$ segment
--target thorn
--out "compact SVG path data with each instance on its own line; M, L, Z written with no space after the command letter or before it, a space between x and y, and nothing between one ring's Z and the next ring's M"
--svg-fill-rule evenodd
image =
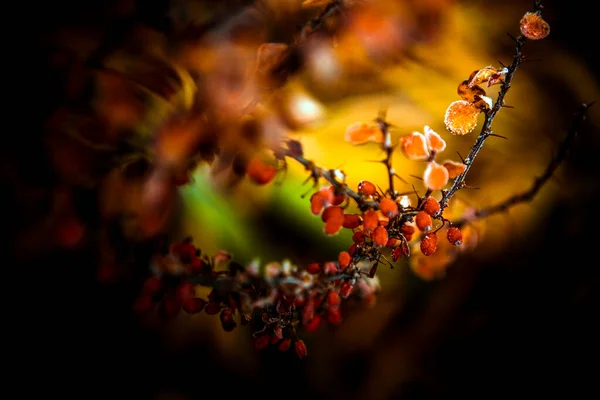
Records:
M500 61L497 62L504 68L508 68L508 66L507 66L503 63Z
M420 198L420 196L414 185L412 185L413 190L415 195L419 198Z
M480 188L478 187L470 186L466 184L463 183L462 188L476 190L480 190Z
M465 161L461 154L457 151L458 152L456 152L460 159L461 159L462 163L466 165Z
M407 184L410 183L396 173L394 173L393 176L398 178L399 179L403 182Z
M588 103L584 103L583 105L584 109L588 109L589 108L596 103L596 100L592 101Z
M508 138L504 136L492 133L493 134L488 135L491 136L493 136L498 137L504 139L506 139L507 141Z
M416 179L418 179L422 181L424 179L421 177L413 175L408 175Z
M511 39L517 43L519 43L518 39L514 37L514 36L509 33L507 33L505 34L511 38Z

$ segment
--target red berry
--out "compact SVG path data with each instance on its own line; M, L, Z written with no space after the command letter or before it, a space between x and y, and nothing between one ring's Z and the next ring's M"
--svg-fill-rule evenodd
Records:
M364 180L358 183L358 192L366 196L371 196L375 194L376 192L376 186L372 183L368 181Z
M385 198L381 199L379 207L384 216L391 218L395 217L398 213L398 204L393 200L389 198Z
M327 297L328 306L332 308L336 308L340 305L341 301L340 295L336 292L334 291L330 291Z
M347 281L342 284L342 285L339 293L342 298L347 298L351 293L353 289L353 285L349 282Z
M420 245L421 252L426 256L429 256L433 254L437 250L438 242L438 238L436 234L434 233L427 233L423 238Z
M291 338L286 338L282 340L278 347L279 351L286 352L291 346Z
M334 309L329 309L327 312L327 321L329 324L336 325L342 322L342 319L341 312L338 307Z
M441 208L439 203L434 197L430 196L428 196L423 203L422 206L423 211L424 211L431 216L435 216L440 212Z
M320 264L318 263L312 263L307 266L307 272L311 274L318 274L321 270Z
M400 229L402 233L405 237L408 235L413 235L415 231L415 230L414 226L410 225L405 223L405 224L402 225Z
M233 317L233 311L229 308L225 308L221 311L220 316L220 321L223 328L226 332L231 332L237 325Z
M340 268L345 268L349 265L352 260L352 258L349 253L350 252L345 251L341 251L343 252L340 252L338 257L338 261Z
M428 232L432 227L433 223L432 219L430 215L424 211L420 211L416 214L415 218L415 222L418 229L423 232Z
M385 227L381 226L379 226L373 231L372 238L373 242L380 246L385 246L387 243L389 238L388 233Z
M307 348L303 340L297 340L294 345L295 347L295 351L298 357L301 359L307 356Z
M256 350L261 350L268 346L270 342L270 336L268 335L262 335L255 338L254 339L253 343Z
M322 317L320 314L316 314L308 323L304 324L304 329L308 332L316 332L320 326L322 321Z
M353 229L358 227L362 223L361 216L356 214L344 214L344 218L343 227L349 229Z
M447 238L450 243L456 246L461 245L463 241L463 238L462 233L459 228L453 227L449 227L447 233Z
M206 305L206 301L200 298L190 298L186 300L183 303L182 307L185 312L189 314L196 314L202 311Z

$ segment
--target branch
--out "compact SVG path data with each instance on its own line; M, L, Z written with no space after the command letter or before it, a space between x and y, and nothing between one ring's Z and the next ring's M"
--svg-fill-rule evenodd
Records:
M575 114L573 121L555 156L550 161L541 175L535 179L533 183L529 189L514 195L497 204L477 211L472 219L481 219L497 213L504 212L515 205L532 200L540 190L549 180L560 165L567 157L576 137L581 129L582 125L586 118L586 112L595 102L587 104L583 103ZM460 226L468 221L464 219L454 223L454 225Z
M375 201L368 201L360 194L349 188L344 182L340 181L337 177L341 172L338 170L330 170L318 166L312 161L306 158L302 155L289 149L281 148L280 153L285 156L295 160L304 166L306 170L311 173L311 177L316 183L320 177L331 183L338 192L344 193L355 201L360 209L363 210L368 208L379 209L379 204Z
M514 75L518 67L524 60L522 49L527 40L522 34L513 39L516 43L516 48L511 65L507 67L508 71L505 75L505 79L499 92L495 103L491 109L485 111L485 120L481 130L467 157L464 159L465 169L455 180L449 190L445 193L440 201L440 205L442 210L447 207L450 200L457 191L465 187L465 179L472 165L488 137L494 135L492 128L492 124L497 114L504 106L504 99L511 86ZM542 7L540 1L534 1L534 12L539 12Z

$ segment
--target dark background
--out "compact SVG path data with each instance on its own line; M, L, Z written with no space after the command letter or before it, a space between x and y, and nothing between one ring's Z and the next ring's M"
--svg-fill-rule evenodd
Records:
M598 397L598 297L600 282L596 249L598 245L597 197L600 191L597 157L600 141L597 128L588 127L580 135L564 168L566 191L585 188L558 200L534 237L512 246L476 272L464 298L419 360L422 372L411 379L393 383L385 398L422 399L461 397L494 398L498 397L562 395L572 399ZM306 364L290 355L260 352L260 380L237 374L223 361L217 361L202 341L177 354L166 350L159 335L142 327L131 314L129 305L135 293L131 285L99 286L93 272L96 259L87 251L56 251L25 263L8 257L4 269L16 273L16 278L4 280L12 296L4 303L9 307L6 344L7 364L18 398L33 395L66 398L113 398L119 396L144 399L156 398L157 393L182 395L186 398L255 396L351 398L350 392L360 393L376 355L386 351L386 344L418 321L422 303L415 301L391 318L371 352L347 353L336 362L335 381L316 390L311 383ZM3 165L16 165L24 180L50 186L54 179L45 162L39 134L42 121L55 102L53 85L60 84L45 68L47 59L38 39L66 24L109 23L115 17L107 14L105 1L79 2L56 1L32 5L40 22L29 22L23 45L35 66L36 97L26 109L26 135L14 135L3 145ZM553 40L560 41L597 72L597 61L593 58L597 35L595 16L583 2L545 1L546 7L556 17ZM5 185L4 225L9 235L17 231L24 216L12 186ZM138 18L165 30L164 1L143 1ZM94 195L84 191L79 195L84 212L94 215ZM456 271L466 271L473 260L467 257L458 261ZM466 329L473 320L482 321Z

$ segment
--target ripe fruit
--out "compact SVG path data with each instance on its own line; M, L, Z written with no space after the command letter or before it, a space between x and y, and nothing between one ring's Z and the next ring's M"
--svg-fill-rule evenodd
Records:
M431 216L433 216L437 215L440 211L440 205L438 201L433 197L432 196L428 196L423 203L422 207L423 211L424 211Z
M432 229L433 221L430 215L424 211L420 211L416 214L415 219L415 223L418 229L423 232L427 232Z
M427 233L423 238L420 245L421 252L426 256L429 256L433 254L437 250L438 242L438 238L436 234L434 233Z
M450 227L447 232L447 238L450 243L456 246L461 245L463 241L463 238L462 233L459 228L454 227Z

